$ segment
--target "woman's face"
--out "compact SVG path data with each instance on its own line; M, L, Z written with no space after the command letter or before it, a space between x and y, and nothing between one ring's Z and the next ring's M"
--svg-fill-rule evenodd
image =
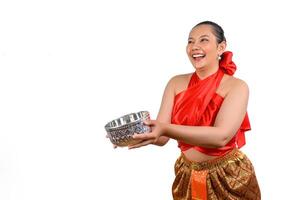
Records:
M218 67L218 58L223 52L226 46L225 42L218 44L215 36L212 31L212 29L210 25L201 25L192 29L189 35L188 42L186 49L189 58L191 62L195 69L200 69L205 67L209 68L214 66L217 65Z

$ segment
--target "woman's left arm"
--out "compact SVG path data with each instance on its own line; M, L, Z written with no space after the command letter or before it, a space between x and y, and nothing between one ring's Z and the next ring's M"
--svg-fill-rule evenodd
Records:
M152 126L152 132L145 134L134 135L134 139L142 140L146 140L150 139L155 140L162 136L166 136L173 139L181 141L188 144L210 148L216 148L225 146L231 139L235 135L241 124L246 114L249 94L248 85L244 81L237 79L236 85L234 85L226 96L218 113L216 117L215 122L213 126L190 126L170 124L162 123L155 120L146 121L145 123ZM129 147L130 149L140 147L141 145L137 144Z

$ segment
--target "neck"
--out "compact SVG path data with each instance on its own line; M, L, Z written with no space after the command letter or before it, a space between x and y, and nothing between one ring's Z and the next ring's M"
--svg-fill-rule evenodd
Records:
M213 74L219 69L219 65L217 63L216 65L208 67L209 66L207 66L200 68L196 69L196 73L201 80L204 79Z

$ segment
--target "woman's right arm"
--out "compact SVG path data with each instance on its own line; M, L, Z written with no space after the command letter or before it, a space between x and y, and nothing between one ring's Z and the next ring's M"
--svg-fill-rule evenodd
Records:
M171 78L167 84L164 91L163 95L159 112L157 116L157 120L163 123L171 123L171 116L173 107L175 92L175 88L177 76L176 76L172 78ZM155 144L154 142L155 145L162 146L166 144L168 142L169 138L165 136L161 136Z

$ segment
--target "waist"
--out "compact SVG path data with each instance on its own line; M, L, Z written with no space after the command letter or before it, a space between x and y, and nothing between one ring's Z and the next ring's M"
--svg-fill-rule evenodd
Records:
M178 141L178 147L182 150L180 151L185 152L185 154L194 160L198 159L198 161L200 161L216 157L224 155L235 148L236 148L235 138L232 138L228 143L228 144L223 147L217 148L209 148L198 146L194 146L189 144L183 143L185 142Z
M213 155L206 153L200 151L194 148L190 148L182 152L182 154L189 160L197 162L201 162L210 160L214 159L218 157L220 157L226 154L232 150L234 149L229 149L228 151L220 152L218 153L220 154L213 154Z
M198 161L191 160L190 158L185 155L185 152L182 152L180 157L178 158L183 160L186 166L195 170L202 170L209 169L213 167L221 165L227 162L229 162L229 160L242 159L245 157L245 153L244 155L239 149L235 148L233 149L222 156L217 156L213 157L208 160Z

